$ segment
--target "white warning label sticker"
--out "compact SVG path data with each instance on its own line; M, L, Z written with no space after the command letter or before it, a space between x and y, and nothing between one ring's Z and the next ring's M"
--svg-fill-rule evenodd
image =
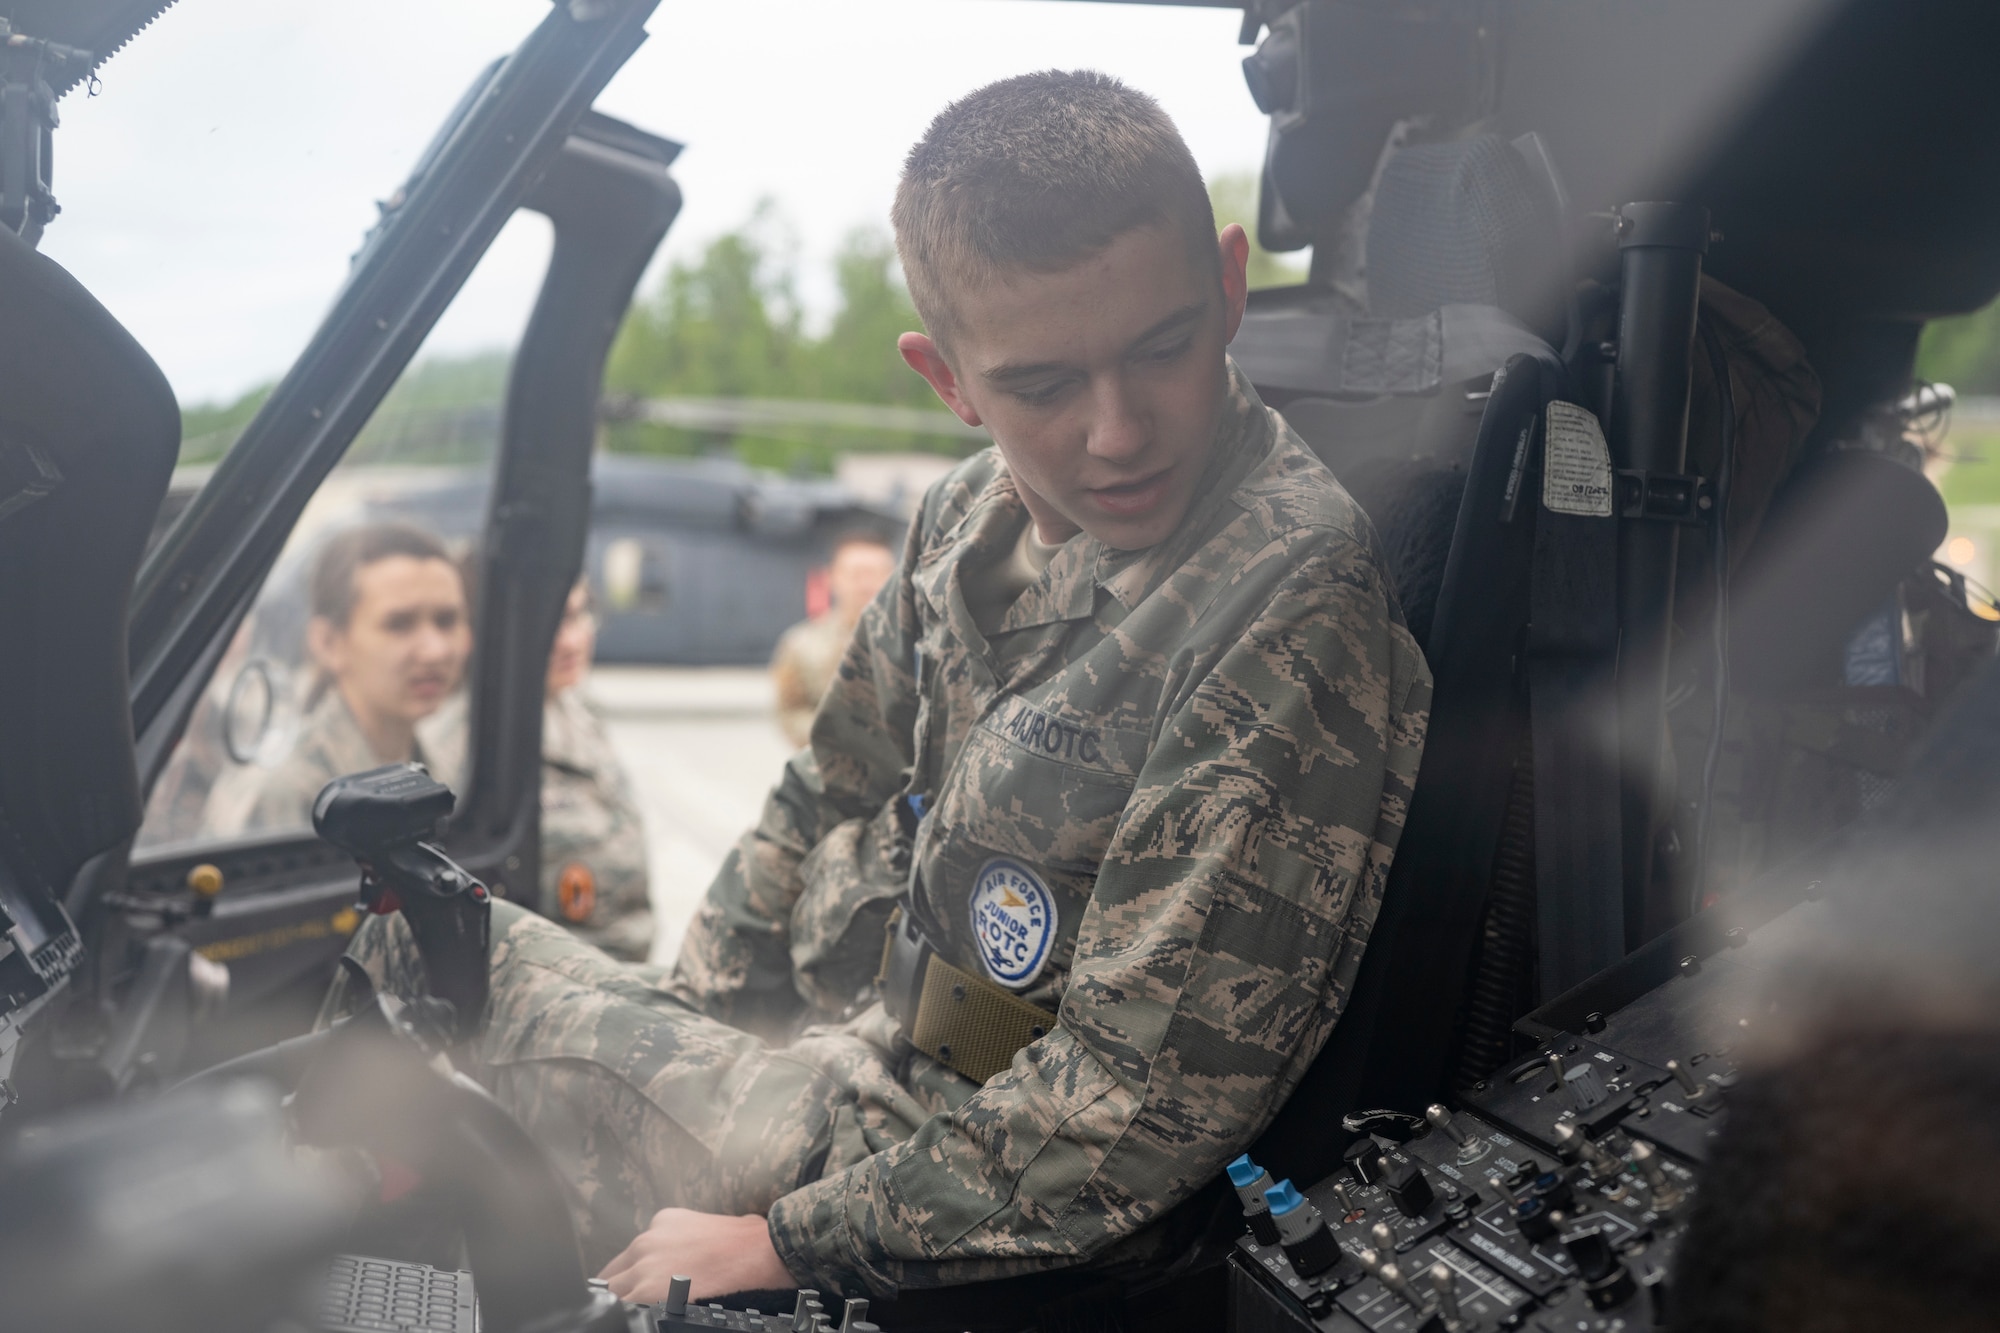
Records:
M1609 517L1613 513L1612 476L1608 447L1597 418L1588 410L1560 399L1547 404L1543 499L1544 507L1553 512L1590 517Z

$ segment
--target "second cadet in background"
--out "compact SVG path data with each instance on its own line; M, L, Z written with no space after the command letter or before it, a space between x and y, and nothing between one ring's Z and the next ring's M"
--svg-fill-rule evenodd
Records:
M643 822L627 777L602 724L583 699L580 688L594 656L597 621L586 581L572 588L552 649L547 673L542 745L540 905L549 915L616 959L646 961L655 936ZM422 728L423 745L438 779L459 790L468 773L465 765L467 701L461 694Z
M895 557L884 537L875 531L859 530L842 535L834 545L828 568L829 606L824 612L790 627L779 640L771 665L779 723L790 743L799 748L807 743L815 715L863 611L894 573Z
M433 762L427 742L418 738L418 723L434 714L458 688L472 646L462 574L443 545L426 532L400 523L373 523L343 531L328 539L315 560L310 580L307 646L316 670L303 731L288 757L262 781L246 823L252 831L308 825L313 801L332 778L394 762Z

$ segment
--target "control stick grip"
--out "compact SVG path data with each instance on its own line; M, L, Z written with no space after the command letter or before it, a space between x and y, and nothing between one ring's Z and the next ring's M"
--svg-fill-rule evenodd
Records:
M375 915L403 911L423 964L430 994L453 1006L451 1040L463 1043L479 1033L485 1021L488 998L491 896L487 889L428 840L456 804L453 792L416 763L390 765L335 779L322 789L313 806L314 829L323 840L353 857L362 868L361 904Z

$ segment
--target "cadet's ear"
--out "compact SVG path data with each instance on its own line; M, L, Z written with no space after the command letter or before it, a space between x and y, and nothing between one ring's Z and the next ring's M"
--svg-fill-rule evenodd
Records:
M982 424L979 414L964 397L956 374L932 339L923 333L906 332L898 338L898 351L907 364L929 383L942 401L967 425L976 427Z
M327 618L315 615L308 620L306 637L308 649L316 664L329 674L338 675L345 665L344 634Z
M1232 223L1222 229L1217 239L1225 301L1225 342L1232 341L1240 327L1247 303L1247 267L1249 252L1249 239L1242 225Z

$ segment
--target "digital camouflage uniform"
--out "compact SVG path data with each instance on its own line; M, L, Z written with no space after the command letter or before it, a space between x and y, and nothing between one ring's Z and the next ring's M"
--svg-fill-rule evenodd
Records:
M247 831L310 828L312 806L324 786L335 778L397 761L378 757L337 688L329 684L304 718L298 739L285 759L264 779L248 820ZM428 762L420 741L411 757L417 762Z
M658 989L513 912L496 920L494 1019L478 1051L487 1080L576 1181L588 1259L601 1263L665 1205L768 1214L771 1241L796 1278L819 1289L886 1294L1063 1266L1104 1256L1207 1182L1269 1122L1329 1033L1352 985L1417 773L1430 677L1385 586L1366 520L1304 445L1233 375L1215 453L1192 509L1174 536L1150 550L1120 553L1079 535L1014 603L990 639L970 621L961 577L1012 547L1026 514L997 451L978 454L930 490L893 582L865 613L811 737L710 889L671 977ZM1060 1018L982 1087L909 1048L865 988L878 963L889 902L907 886L949 961L975 974L1000 975L974 934L971 907L993 903L996 866L1044 911L1037 967L1016 973L1017 992ZM370 972L408 984L408 950L373 929L356 946ZM897 806L908 792L930 797L913 845L899 848ZM790 1044L767 1048L743 1029L774 1032L821 1019Z
M551 700L544 713L541 848L544 899L578 935L617 957L643 962L650 952L655 932L649 889L647 849L642 817L623 768L602 725L573 688Z
M576 689L568 689L546 703L543 722L541 808L541 900L550 916L614 957L643 963L650 952L655 932L649 889L648 856L642 817L622 765L602 725ZM420 725L419 733L437 779L461 792L466 776L466 699L461 694Z
M791 626L783 633L773 654L771 669L778 696L778 719L781 730L795 747L807 744L818 704L833 678L852 633L832 611Z

